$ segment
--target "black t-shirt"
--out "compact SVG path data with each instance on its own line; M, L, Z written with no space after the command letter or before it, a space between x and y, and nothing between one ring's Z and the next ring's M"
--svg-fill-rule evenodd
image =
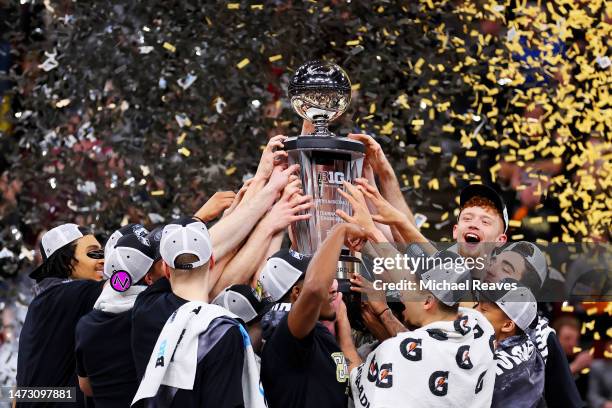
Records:
M547 357L545 371L545 397L547 406L552 408L556 407L573 408L583 407L584 403L580 396L569 367L566 356L561 347L555 334L551 333L547 339L548 356Z
M169 281L165 278L161 278L138 295L132 310L132 332L131 339L132 351L137 375L138 383L144 375L148 361L153 351L157 339L170 315L181 306L188 301L179 297L172 293Z
M34 298L28 309L27 315L20 335L18 356L17 377L17 385L21 387L76 387L78 406L83 406L83 395L80 391L76 375L75 348L75 329L80 318L91 310L102 290L104 282L85 280L79 280L58 284L45 290ZM19 403L18 407L75 407L75 403Z
M347 406L348 384L348 374L345 364L344 357L335 339L331 334L322 324L318 323L309 335L302 339L296 339L288 329L288 315L282 319L272 335L266 343L262 353L261 379L267 401L270 408L301 407L332 408L343 407Z
M138 386L131 348L131 310L117 314L107 313L98 310L94 310L81 318L76 328L75 348L77 369L77 376L88 377L93 391L93 398L96 408L113 407L129 407L136 392Z
M177 391L171 407L206 407L235 408L244 406L242 391L242 371L244 360L244 342L239 327L235 326L227 330L218 342L204 357L198 364L193 391L183 390ZM141 380L160 333L171 314L177 309L188 301L173 294L168 279L162 278L139 295L132 310L132 348L138 379Z

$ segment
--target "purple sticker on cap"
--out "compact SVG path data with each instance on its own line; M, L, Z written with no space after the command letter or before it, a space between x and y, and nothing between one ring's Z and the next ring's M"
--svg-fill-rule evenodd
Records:
M132 278L129 273L125 271L119 270L120 271L115 271L112 275L110 279L110 283L113 289L119 292L124 292L129 289L132 283Z

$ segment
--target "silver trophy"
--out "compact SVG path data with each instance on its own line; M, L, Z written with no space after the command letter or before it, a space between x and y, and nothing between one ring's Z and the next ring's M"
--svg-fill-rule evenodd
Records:
M304 193L313 196L314 204L310 211L311 217L307 220L297 222L292 225L298 251L311 256L316 251L334 225L344 221L336 215L336 209L341 209L351 215L352 210L350 204L337 192L337 188L342 188L344 179L349 182L361 175L365 149L363 143L343 137L336 137L328 128L329 123L341 116L348 107L351 99L351 83L345 71L337 65L329 62L313 61L304 64L297 69L289 84L289 94L293 109L304 119L312 123L316 129L313 133L289 138L284 141L285 149L288 153L290 164L299 164ZM337 278L346 282L350 274L359 268L359 260L345 248L338 263Z

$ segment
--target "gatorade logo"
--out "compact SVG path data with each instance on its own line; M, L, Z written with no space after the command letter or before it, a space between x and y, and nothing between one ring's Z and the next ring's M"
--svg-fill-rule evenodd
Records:
M440 396L445 396L448 391L448 381L449 371L435 371L430 375L429 380L429 388L433 395Z
M469 355L470 347L469 345L465 345L460 347L459 347L456 354L456 361L459 367L463 369L469 369L473 368L473 365L471 361Z
M369 382L374 382L376 387L381 388L390 388L393 386L392 363L381 364L379 368L374 356L369 366L367 378Z
M400 344L400 351L403 357L411 361L420 361L422 358L422 349L421 347L422 339L406 338Z
M454 321L454 326L455 330L464 335L468 334L471 330L471 327L467 326L468 320L468 316L462 316L460 317Z

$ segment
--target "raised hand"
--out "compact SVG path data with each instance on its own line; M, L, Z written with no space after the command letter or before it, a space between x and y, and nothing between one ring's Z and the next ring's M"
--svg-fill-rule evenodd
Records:
M232 191L220 191L222 192L217 192L196 212L195 216L199 218L204 221L210 221L218 217L223 211L231 206L237 194Z
M376 208L377 214L372 215L373 220L380 223L390 225L394 225L408 220L407 216L402 213L394 207L384 198L376 187L370 184L367 179L362 178L358 178L354 180L357 187L372 204Z
M312 197L300 194L298 191L292 194L284 194L278 202L272 206L271 209L261 222L270 228L272 233L275 233L285 229L292 223L301 220L305 220L310 218L311 214L300 214L300 213L308 210L313 206Z
M298 172L300 167L297 163L283 170L280 166L276 166L266 186L268 188L274 193L278 194L287 186L289 182L290 176Z
M355 224L363 228L368 236L373 236L376 230L375 224L369 211L363 193L358 188L343 180L343 184L347 191L347 193L338 187L338 191L350 204L353 210L353 215L351 216L342 210L338 209L336 210L336 214L345 221L349 223Z
M235 208L239 205L245 194L248 188L252 183L254 179L255 178L250 178L245 181L243 185L235 196L233 201L229 207L224 211L223 216L223 217L227 216L232 213Z
M281 150L284 146L283 142L287 137L282 135L278 135L271 138L265 148L262 154L255 177L265 180L269 179L274 169L275 165L287 158L287 151Z
M375 141L373 137L365 134L349 134L348 138L358 141L362 142L365 146L366 150L366 155L365 159L372 167L375 173L381 171L388 163L383 151L379 143Z
M361 308L361 316L364 323L367 328L379 341L383 341L391 337L385 327L382 321L378 318L377 313L375 313L367 303L362 303Z
M355 273L350 280L351 284L350 290L356 292L366 295L367 299L363 302L368 304L372 312L377 316L387 308L388 308L385 292L381 290L374 289L373 284L369 281L359 274Z
M346 227L345 234L345 238L344 243L347 248L352 251L359 252L368 239L371 238L366 230L360 226L356 224L342 224Z
M300 178L296 175L290 175L289 178L288 183L283 190L282 197L281 195L281 200L286 199L290 199L293 195L297 193L301 194L303 193L302 188L302 184Z

